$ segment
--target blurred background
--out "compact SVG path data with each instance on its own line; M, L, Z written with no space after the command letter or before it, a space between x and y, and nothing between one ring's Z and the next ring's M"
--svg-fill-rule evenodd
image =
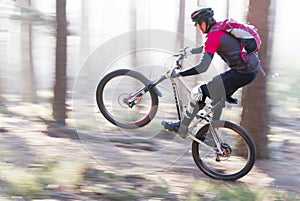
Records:
M299 143L299 86L300 60L297 54L300 42L297 38L300 28L297 2L292 0L220 0L216 1L208 0L121 0L77 0L0 0L0 112L0 136L9 130L6 125L15 114L22 114L24 119L30 116L39 116L43 119L49 119L56 123L72 127L72 92L78 75L84 62L93 51L104 43L122 34L132 31L146 29L159 29L179 33L200 46L204 39L196 30L190 19L190 14L200 5L206 5L214 8L216 21L228 18L233 18L239 21L252 24L257 27L262 39L262 47L259 53L264 69L267 73L265 77L260 74L253 83L240 92L239 98L241 103L239 106L240 124L246 128L254 138L258 148L258 159L269 159L272 155L271 149L280 149L294 145L286 145L281 141ZM224 69L225 65L216 58L214 64Z
M298 64L297 49L300 43L295 38L299 28L296 18L297 11L292 1L273 0L269 1L242 0L202 1L176 1L172 0L160 1L132 1L113 1L109 2L92 0L75 2L47 0L42 1L28 0L11 1L7 0L1 0L1 32L0 70L1 74L0 87L0 102L2 106L24 102L35 103L44 106L57 122L65 124L66 120L73 117L70 113L72 91L77 76L85 60L98 46L115 37L134 30L151 29L160 29L182 34L189 39L200 45L202 44L202 37L195 29L190 20L190 14L199 5L209 5L215 10L215 19L220 20L230 18L254 24L258 29L263 42L260 54L264 69L267 73L266 77L259 76L253 85L243 92L243 108L241 124L259 138L268 134L269 121L292 111L297 113L298 104L297 81ZM225 67L217 58L214 62L216 66ZM266 143L267 139L256 139L256 141ZM261 153L264 158L266 153ZM280 76L274 78L274 74ZM265 144L260 147L264 149Z

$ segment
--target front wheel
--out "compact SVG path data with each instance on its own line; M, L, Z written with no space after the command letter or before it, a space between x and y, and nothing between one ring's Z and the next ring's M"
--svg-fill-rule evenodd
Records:
M99 83L96 92L96 96L97 104L101 112L106 119L115 125L122 128L132 129L145 126L152 120L155 115L157 111L158 101L158 97L154 90L150 89L149 91L144 94L137 94L132 100L132 95L136 93L139 90L145 87L150 81L144 76L140 73L132 70L124 69L120 69L112 72L103 77L103 78Z
M192 150L193 158L196 164L200 170L210 177L215 179L226 180L235 180L240 178L246 175L252 168L255 162L256 154L256 149L255 144L251 137L247 131L241 127L235 124L228 121L214 121L209 124L204 125L197 133L195 137L204 143L203 144L193 141L192 146ZM218 150L215 136L217 136L222 153Z

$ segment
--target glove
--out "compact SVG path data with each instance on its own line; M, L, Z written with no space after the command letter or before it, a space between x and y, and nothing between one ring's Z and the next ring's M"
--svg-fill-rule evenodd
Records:
M179 51L182 53L185 57L188 56L189 56L193 53L191 52L193 48L186 47L183 49Z
M169 76L173 78L176 78L182 75L180 75L180 70L178 69L173 69L169 74Z
M192 52L193 48L190 48L188 47L184 49L184 52L185 56L189 56L193 54Z

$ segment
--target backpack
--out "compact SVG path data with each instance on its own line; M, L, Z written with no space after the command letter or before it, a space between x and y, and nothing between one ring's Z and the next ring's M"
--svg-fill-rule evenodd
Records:
M242 59L246 62L247 60L246 53L249 54L258 52L260 48L261 44L261 40L256 28L252 25L246 24L242 24L238 22L233 19L226 19L226 20L220 23L218 27L214 27L212 31L219 30L224 31L228 33L240 41L241 47L240 46L241 52L240 56L241 55Z

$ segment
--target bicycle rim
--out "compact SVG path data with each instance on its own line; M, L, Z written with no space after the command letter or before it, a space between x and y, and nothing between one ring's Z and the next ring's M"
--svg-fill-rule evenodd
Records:
M143 126L150 122L156 112L157 108L157 99L152 99L156 97L153 91L144 94L138 99L133 107L129 107L124 100L128 99L136 90L143 88L145 85L145 81L141 81L141 79L131 72L127 71L130 73L119 73L113 74L106 79L103 83L100 83L97 92L97 102L100 109L105 118L114 124L120 127L127 128L135 128Z

